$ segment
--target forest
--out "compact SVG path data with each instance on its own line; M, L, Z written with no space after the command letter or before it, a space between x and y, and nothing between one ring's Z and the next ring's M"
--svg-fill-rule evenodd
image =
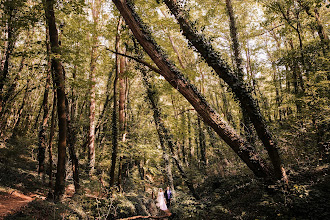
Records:
M330 220L330 0L111 0L0 0L0 137L0 219L175 219L291 219Z

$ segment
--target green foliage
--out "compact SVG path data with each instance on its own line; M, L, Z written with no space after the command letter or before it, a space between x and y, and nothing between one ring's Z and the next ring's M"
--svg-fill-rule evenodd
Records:
M205 210L205 205L197 201L192 197L184 193L177 191L175 201L171 209L171 213L175 213L175 218L178 219L202 219L206 217L204 212Z
M81 216L73 210L72 210L65 204L55 204L51 202L44 200L34 200L34 201L28 204L28 206L18 212L11 215L7 216L3 219L10 220L24 220L33 219L37 220L48 219L60 219L64 218L70 220L74 220L81 219L82 216Z
M278 141L283 161L292 181L287 190L280 184L272 185L271 190L251 177L247 167L218 136L212 137L202 121L199 129L197 115L193 108L164 78L151 72L150 80L157 91L154 95L162 112L162 119L169 130L179 158L184 165L187 175L202 196L202 201L197 201L190 196L175 164L171 164L177 194L172 209L174 219L268 219L316 218L325 219L329 216L327 205L327 185L320 173L304 172L309 167L328 163L320 157L320 144L330 140L329 77L330 63L328 42L322 42L317 27L316 10L327 35L330 16L327 1L315 0L298 1L288 0L249 1L232 1L234 9L244 68L244 79L258 102L271 130ZM116 66L115 55L108 52L105 47L114 51L119 13L109 1L101 1L100 16L96 23L92 18L90 1L72 1L58 0L55 12L61 46L61 57L66 77L66 89L71 123L76 138L75 147L79 160L82 194L69 199L67 204L57 205L44 201L35 201L25 210L9 218L69 218L76 219L86 217L98 219L127 217L135 215L148 214L148 209L154 202L149 194L145 193L166 185L163 154L139 70L135 61L126 58L127 68L122 76L126 81L125 125L126 139L119 138L119 157L122 165L127 165L120 192L117 184L110 193L108 187L112 148L113 85ZM0 181L1 186L29 191L41 188L40 179L35 172L38 129L43 115L42 105L47 69L47 58L45 24L41 1L8 0L0 2L1 24L0 30L3 37L0 41L1 57L4 59L8 42L6 30L10 21L15 31L15 46L10 58L9 75L4 88L4 95L14 86L13 92L1 115ZM244 135L241 109L227 85L216 77L208 66L187 42L176 23L164 4L153 1L135 0L137 12L149 27L155 40L165 51L168 57L203 94L212 107L238 131ZM200 30L229 64L233 65L228 19L224 2L208 1L179 1L181 6L185 8L196 29ZM88 163L89 110L90 94L89 89L92 84L96 86L96 156L95 175L87 175ZM120 49L129 55L142 58L147 62L154 65L149 57L136 54L137 44L124 21L120 33ZM89 79L92 46L97 47L96 82ZM206 149L207 166L201 166L201 145L198 135L203 132ZM55 125L55 134L53 144L53 158L56 163L58 130ZM52 110L53 88L51 84L47 107ZM267 155L257 139L255 145L262 156ZM67 183L72 184L72 173L69 162ZM119 166L115 169L117 183ZM46 127L49 134L50 116ZM14 135L14 126L20 120ZM156 208L155 214L160 214Z

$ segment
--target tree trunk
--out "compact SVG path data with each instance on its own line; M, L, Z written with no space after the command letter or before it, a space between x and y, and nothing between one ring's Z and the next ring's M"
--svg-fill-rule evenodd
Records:
M55 200L60 200L64 193L65 189L65 177L66 171L65 167L66 155L67 126L66 114L65 91L65 81L63 72L63 68L60 59L60 49L58 41L58 32L56 26L54 10L54 0L43 0L47 23L49 30L50 39L51 47L51 52L53 53L52 64L52 68L54 72L54 77L53 81L57 89L57 101L58 123L59 129L58 152L58 159L56 179L55 188L54 192Z
M198 126L199 139L200 153L201 164L205 169L206 163L207 165L206 156L206 143L204 131L203 127L202 127L200 118L199 116L197 120Z
M68 132L67 139L68 137L67 142L69 153L70 158L72 166L73 178L73 180L76 194L78 192L80 188L79 177L79 161L76 154L75 147L77 133L75 128L74 125L74 118L71 118L70 113L67 107L67 134ZM68 107L68 100L66 100L67 105Z
M115 170L117 155L118 144L118 140L117 115L117 84L119 73L119 58L117 54L116 55L116 66L114 83L113 90L113 105L112 126L112 145L113 145L111 162L110 175L110 186L111 188L114 184L115 178ZM116 42L115 49L116 47L116 52L119 52L120 30L121 29L122 17L120 16L118 21L117 28Z
M77 137L77 133L75 125L76 105L77 107L75 90L74 85L71 90L71 98L72 96L71 105L71 112L68 111L69 108L67 108L67 116L68 136L68 141L67 139L70 159L72 164L73 180L76 194L79 190L80 188L79 171L79 160L76 154L75 146ZM76 78L76 72L77 68L75 65L73 72L73 80L77 79ZM67 106L69 106L68 103Z
M235 62L237 75L238 79L242 82L244 82L244 74L242 64L242 60L240 52L240 46L238 38L237 30L236 26L235 15L233 9L231 0L226 0L226 5L227 11L229 18L230 30L230 34L232 42L232 49L234 54L234 58ZM244 132L247 139L252 145L255 141L253 135L251 123L250 119L247 112L244 107L241 106L242 111L243 123Z
M96 80L95 76L96 72L96 64L98 55L97 55L98 33L97 27L98 25L100 10L101 4L100 0L95 0L97 1L92 1L92 15L93 21L92 44L91 52L90 73L89 77L90 83L90 99L89 126L89 142L88 149L89 155L88 153L89 165L89 173L91 176L94 172L95 162L95 109L96 105L95 96L95 88Z
M89 119L89 140L88 149L89 155L88 153L89 167L89 173L91 176L94 172L95 162L95 109L96 105L95 100L95 81L96 83L95 74L96 61L97 57L96 50L96 46L92 46L91 58L90 73L90 84L91 82L90 89L90 106Z
M188 123L187 127L188 135L188 155L187 162L190 166L192 159L192 151L193 145L192 147L192 142L191 131L192 133L191 124L191 115L189 110L188 113Z
M125 115L125 110L126 94L125 75L124 77L125 69L125 57L120 57L119 84L119 109L118 113L119 133L121 138L120 142L121 150L124 151L123 147L124 147L126 141L125 120L126 116ZM122 178L124 177L127 170L127 160L126 156L122 156L120 159L119 169L118 174L118 184L119 188L123 188L121 186L122 182Z
M50 131L49 138L48 151L49 169L49 174L48 172L49 178L49 187L52 192L53 184L53 178L52 180L53 175L52 170L53 172L53 163L52 144L54 135L55 125L55 116L56 100L56 91L54 88L53 101L53 105L51 121Z
M211 108L204 98L197 89L196 87L189 83L174 65L168 60L152 37L146 26L142 24L140 19L134 10L134 6L130 2L129 4L124 0L113 0L113 1L128 25L139 42L160 70L158 72L191 103L206 123L212 127L224 140L242 159L255 174L256 176L263 177L269 177L269 170L266 164L248 143L244 140L230 127L221 119L219 114L215 112L215 110Z
M39 138L38 158L39 165L38 172L39 175L42 175L43 180L44 178L44 171L45 167L44 164L45 160L46 142L46 128L49 115L48 98L49 89L50 83L50 73L51 69L49 67L47 70L47 75L45 88L42 106L43 106L43 117L39 132L38 138Z
M46 141L46 128L49 115L48 95L49 91L50 82L51 76L51 64L50 51L51 51L49 39L49 32L47 26L46 28L46 40L47 60L47 69L45 90L44 93L42 106L44 114L43 115L43 119L40 127L39 134L39 140L38 159L39 163L38 174L43 176L43 180L44 178L44 171L45 167L44 165L45 161Z
M182 141L181 143L181 147L182 161L185 165L186 163L186 151L185 147L186 141L185 142L186 138L186 130L185 126L186 122L185 112L185 108L182 108L181 119L180 136L182 137L180 137Z
M300 71L297 60L293 57L292 60L291 64L292 78L293 87L294 87L295 102L297 110L297 114L299 118L301 116L302 108L302 104L300 100L302 91L301 92L299 88L298 77L300 75ZM294 51L294 46L291 38L289 41L291 49L291 51Z
M14 48L15 42L15 33L13 25L14 13L15 10L12 8L10 8L8 13L9 15L7 23L7 31L8 35L7 40L7 46L5 54L5 60L2 68L2 66L1 65L0 78L0 112L2 111L3 103L3 90L5 83L6 83L9 71L9 64L11 56L12 53Z

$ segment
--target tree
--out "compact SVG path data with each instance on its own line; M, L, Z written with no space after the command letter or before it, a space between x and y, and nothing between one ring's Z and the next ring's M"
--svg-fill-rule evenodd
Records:
M90 175L93 174L94 170L95 162L95 105L96 107L95 98L95 89L96 79L95 77L97 60L98 56L97 51L98 45L98 25L101 7L101 2L100 0L96 0L91 2L92 6L93 29L91 38L92 38L91 58L90 67L90 73L89 77L90 81L90 104L89 127L89 142L88 147L89 153L88 160L89 158Z
M63 67L60 60L59 55L61 54L60 49L58 38L58 33L55 20L54 6L55 0L44 0L43 2L46 18L46 22L48 26L49 30L49 36L51 48L52 58L52 68L54 72L54 76L53 80L56 87L57 101L58 126L59 128L58 153L58 158L56 180L55 185L54 196L55 200L59 200L63 196L65 189L65 173L66 171L65 167L66 155L67 133L66 103L65 85L65 81L63 71Z
M115 73L115 77L113 85L113 101L112 122L112 146L113 144L111 161L110 176L110 186L111 188L114 184L115 180L115 171L117 155L118 145L118 137L117 116L117 83L119 75L119 56L116 55L116 60L115 64L116 68ZM122 21L122 17L120 16L118 20L117 29L116 40L115 44L116 52L119 52L120 36Z

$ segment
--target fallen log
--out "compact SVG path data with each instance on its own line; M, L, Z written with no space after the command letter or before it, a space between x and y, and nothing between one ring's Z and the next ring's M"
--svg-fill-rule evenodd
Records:
M153 219L162 219L170 217L172 214L170 213L166 214L168 215L158 216L132 216L132 217L117 219L120 220L126 220L141 219L150 219L148 218Z

